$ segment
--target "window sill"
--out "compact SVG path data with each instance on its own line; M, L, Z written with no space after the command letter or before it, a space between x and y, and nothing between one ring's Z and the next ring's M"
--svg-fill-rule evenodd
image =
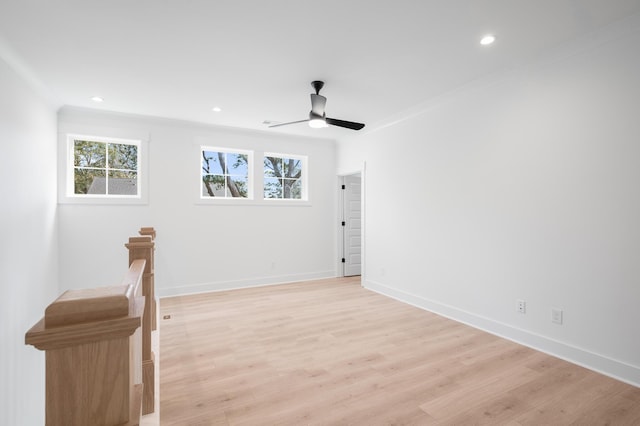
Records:
M299 207L307 207L311 206L311 202L307 200L290 200L270 199L264 200L246 199L212 198L210 199L200 199L195 202L196 205L209 206L276 206Z
M90 196L80 196L76 197L72 196L60 196L57 204L84 205L148 205L148 200L143 197L112 197Z

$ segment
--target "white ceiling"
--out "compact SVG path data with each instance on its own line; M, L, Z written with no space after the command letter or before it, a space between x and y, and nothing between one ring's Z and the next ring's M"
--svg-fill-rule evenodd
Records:
M68 105L171 118L220 125L338 139L354 131L340 128L310 129L305 123L267 130L264 120L285 122L307 118L310 107L311 80L321 79L327 83L321 93L328 98L326 116L367 123L367 129L402 111L492 73L532 61L554 48L640 10L639 0L323 0L0 0L0 55L45 86L59 105ZM497 43L487 48L478 42L485 33L496 33ZM98 105L89 99L97 94L106 100ZM222 107L222 112L212 113L213 106Z

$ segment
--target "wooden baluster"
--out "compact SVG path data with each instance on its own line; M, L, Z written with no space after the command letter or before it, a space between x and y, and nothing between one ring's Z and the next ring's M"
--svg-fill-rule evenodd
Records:
M144 387L142 410L142 414L148 414L154 412L155 376L155 363L154 354L151 349L151 333L155 316L154 277L153 265L154 247L153 237L155 237L155 230L147 235L136 237L130 237L129 242L125 244L129 251L129 264L138 259L145 259L146 265L142 280L142 293L145 299L145 308L142 323L142 372ZM152 230L154 228L142 228Z

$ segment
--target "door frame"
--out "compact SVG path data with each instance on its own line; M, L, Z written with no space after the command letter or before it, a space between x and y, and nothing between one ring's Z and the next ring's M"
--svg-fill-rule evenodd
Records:
M364 284L366 275L366 207L366 162L364 162L361 169L339 174L337 189L338 198L337 221L336 219L337 248L336 269L338 277L344 277L344 265L341 260L344 256L344 229L341 224L343 219L344 207L344 198L342 186L346 176L360 175L361 181L361 272L361 283Z

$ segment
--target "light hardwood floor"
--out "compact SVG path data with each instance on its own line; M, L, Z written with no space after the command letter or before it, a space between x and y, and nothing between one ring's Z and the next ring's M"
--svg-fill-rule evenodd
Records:
M160 306L160 420L162 425L454 425L479 424L528 425L640 425L640 389L475 329L363 289L358 279L334 279L162 299Z

